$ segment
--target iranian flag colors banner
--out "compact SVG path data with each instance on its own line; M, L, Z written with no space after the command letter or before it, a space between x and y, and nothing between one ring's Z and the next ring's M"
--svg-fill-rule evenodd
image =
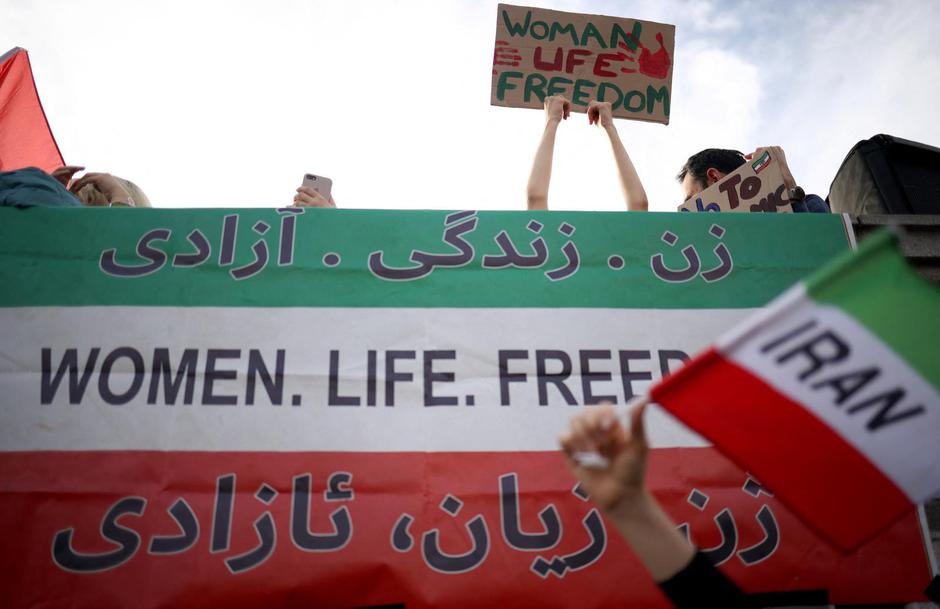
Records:
M841 217L824 215L567 213L309 210L0 209L0 519L0 607L372 607L669 607L640 564L565 469L556 441L572 414L602 399L624 404L831 258L849 249ZM915 508L849 556L832 548L781 504L770 485L739 467L662 409L647 413L652 444L648 482L683 532L732 578L751 591L826 590L832 603L918 601L932 571Z
M933 351L940 332L940 291L913 272L897 249L894 234L885 231L863 243L858 253L842 258L792 288L749 321L733 329L688 366L653 389L653 398L775 488L790 507L835 543L848 550L856 547L917 503L940 494L940 361Z

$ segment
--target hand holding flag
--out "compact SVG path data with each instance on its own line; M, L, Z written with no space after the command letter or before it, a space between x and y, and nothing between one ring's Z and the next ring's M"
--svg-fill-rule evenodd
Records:
M896 249L896 237L887 230L864 241L856 254L840 258L783 294L765 309L717 340L716 344L651 389L652 399L715 444L718 449L773 488L778 497L817 532L845 551L855 549L915 505L940 492L940 362L932 351L940 334L940 290L916 275Z

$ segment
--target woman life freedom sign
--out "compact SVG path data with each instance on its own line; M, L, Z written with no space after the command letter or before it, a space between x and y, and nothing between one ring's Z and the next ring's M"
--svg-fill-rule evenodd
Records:
M585 112L590 100L610 101L614 117L669 124L675 26L626 18L582 14L501 4L498 8L491 94L491 105L540 109L546 96L563 95L570 100L574 111Z

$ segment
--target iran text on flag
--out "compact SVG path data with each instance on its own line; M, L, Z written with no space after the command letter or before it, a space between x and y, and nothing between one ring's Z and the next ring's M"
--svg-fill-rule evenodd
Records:
M846 551L860 545L915 504L940 492L940 361L932 350L940 336L940 291L916 275L896 249L896 237L887 230L865 241L856 254L841 258L784 293L770 307L728 333L681 370L652 389L653 399L715 443L717 447L769 485L794 511L821 534Z
M38 167L47 172L65 164L49 126L36 89L27 52L17 47L0 56L0 171L10 171L30 166Z

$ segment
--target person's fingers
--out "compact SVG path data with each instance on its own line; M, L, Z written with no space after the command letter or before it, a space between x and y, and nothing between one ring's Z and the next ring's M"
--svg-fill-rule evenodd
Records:
M71 183L68 188L71 193L77 193L83 187L91 181L90 179L93 174L87 174L79 178Z
M632 440L642 447L646 447L648 443L644 420L644 414L648 405L648 401L643 401L632 410L630 417L630 422L631 428L630 432Z
M563 452L567 455L572 455L575 451L573 440L570 433L566 433L558 437L559 444Z
M577 479L583 479L584 473L583 467L576 457L576 453L580 452L574 443L570 435L564 434L558 438L562 451L562 455L567 466Z
M583 416L577 416L572 420L570 434L576 450L584 452L593 452L597 449L595 443L593 442L589 417Z
M52 171L51 175L58 178L60 176L68 176L70 177L76 173L85 169L83 166L76 166L66 165L56 169Z
M59 181L63 186L68 187L69 183L77 172L82 171L85 167L77 166L70 166L63 166L56 169L51 173L52 177Z
M110 174L99 172L91 172L93 173L88 173L73 182L69 188L70 192L76 192L89 183L95 184L103 178L112 178Z

